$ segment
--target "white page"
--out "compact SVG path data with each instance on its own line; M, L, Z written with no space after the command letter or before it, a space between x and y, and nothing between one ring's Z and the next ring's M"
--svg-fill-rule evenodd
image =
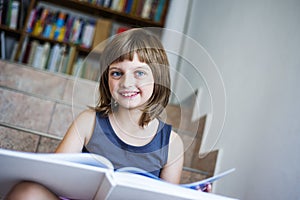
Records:
M5 195L12 187L14 185L20 181L27 180L35 181L41 183L51 190L55 192L57 195L71 198L82 199L92 199L95 195L106 173L110 171L106 169L82 164L74 163L66 161L47 158L47 156L43 157L37 154L33 154L10 151L0 149L0 197Z
M192 199L211 200L228 200L233 198L229 198L217 195L211 193L207 193L186 188L173 184L162 181L139 175L121 172L115 172L113 179L116 185L110 195L106 200L141 200L139 199L148 200L158 199L167 200L188 200Z

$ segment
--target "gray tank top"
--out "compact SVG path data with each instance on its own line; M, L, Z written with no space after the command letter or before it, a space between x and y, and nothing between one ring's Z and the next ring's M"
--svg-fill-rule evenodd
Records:
M160 121L157 132L153 139L147 144L143 146L134 146L127 144L120 139L115 133L111 125L108 116L103 116L101 112L96 112L96 121L93 133L88 144L84 148L83 152L88 152L98 154L105 157L111 161L114 166L115 170L124 167L136 167L144 170L149 172L158 177L160 177L161 170L166 163L167 162L169 142L171 130L171 126Z

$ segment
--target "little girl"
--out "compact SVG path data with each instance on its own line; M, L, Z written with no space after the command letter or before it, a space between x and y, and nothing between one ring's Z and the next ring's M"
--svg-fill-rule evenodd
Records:
M83 111L74 121L71 125L56 151L58 153L69 153L88 152L98 154L104 156L110 160L116 169L123 167L137 167L145 170L160 178L172 183L179 183L183 164L183 144L181 139L176 133L172 131L171 126L160 120L159 116L163 109L167 106L170 94L170 83L169 64L166 53L159 39L149 32L143 29L132 29L115 36L106 47L101 55L100 63L101 75L99 88L100 96L99 100L95 108ZM27 182L23 182L16 185L9 194L7 198L15 200L22 199L36 199L40 200L45 199L59 199L59 197L38 183Z

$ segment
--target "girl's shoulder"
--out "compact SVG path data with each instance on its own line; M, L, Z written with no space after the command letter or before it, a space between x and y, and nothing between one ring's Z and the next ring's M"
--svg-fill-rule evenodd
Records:
M85 110L84 110L79 114L77 118L81 120L90 120L94 118L95 118L96 114L96 111L92 109L87 109Z

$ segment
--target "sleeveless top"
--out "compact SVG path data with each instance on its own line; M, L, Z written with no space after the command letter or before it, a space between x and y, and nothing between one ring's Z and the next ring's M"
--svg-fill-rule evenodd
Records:
M107 116L103 116L101 112L96 112L96 120L94 130L92 135L87 145L84 147L83 152L88 152L97 154L105 157L110 160L113 165L115 170L124 167L136 167L144 170L149 172L158 177L160 176L161 170L166 163L167 162L168 154L169 141L171 132L171 125L166 124L159 120L159 124L157 132L153 139L150 142L143 146L133 146L126 143L121 140L115 133Z

